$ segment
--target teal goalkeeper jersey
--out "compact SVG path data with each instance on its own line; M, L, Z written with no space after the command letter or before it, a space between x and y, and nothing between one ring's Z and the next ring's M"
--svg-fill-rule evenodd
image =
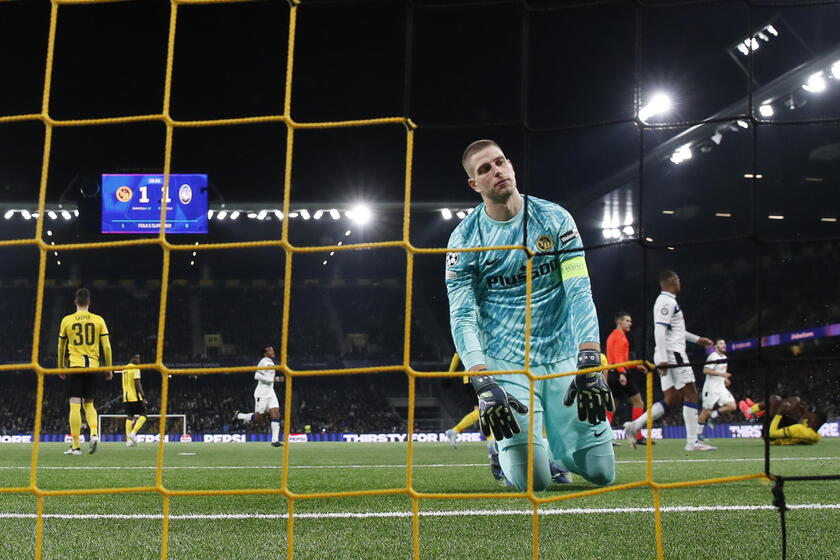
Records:
M558 362L576 356L580 342L599 342L598 323L580 237L573 219L565 209L554 203L530 196L528 200L528 247L537 253L573 249L560 255L534 257L531 319L531 365L538 365ZM450 252L446 254L445 276L450 308L450 321L454 344L466 369L485 363L485 356L524 364L526 288L526 256L522 250L491 250L475 252ZM450 236L448 249L522 244L525 200L518 215L505 222L496 221L486 215L484 204L480 204L456 228Z

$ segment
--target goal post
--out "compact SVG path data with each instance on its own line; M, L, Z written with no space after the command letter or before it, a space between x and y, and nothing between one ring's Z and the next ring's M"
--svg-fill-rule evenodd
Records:
M124 434L124 421L128 416L125 414L100 414L98 417L98 432L101 436L107 433L117 433ZM183 436L187 434L187 423L186 414L167 414L167 434L177 434ZM143 428L143 432L153 434L159 433L159 424L161 415L157 414L146 414L147 421ZM113 419L120 420L117 429L112 428ZM103 427L109 430L103 432Z

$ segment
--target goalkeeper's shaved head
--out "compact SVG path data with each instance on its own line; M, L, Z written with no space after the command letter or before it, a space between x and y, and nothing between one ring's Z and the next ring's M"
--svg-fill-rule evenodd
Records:
M470 159L473 155L490 146L496 146L501 152L501 149L495 141L487 139L481 139L473 142L467 146L462 155L462 165L464 169L469 177L474 177L474 170L470 164Z

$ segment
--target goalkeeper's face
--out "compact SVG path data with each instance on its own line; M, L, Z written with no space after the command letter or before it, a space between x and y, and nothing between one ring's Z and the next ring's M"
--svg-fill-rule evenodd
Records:
M470 167L473 171L468 181L469 186L482 195L483 199L499 203L505 203L516 190L516 183L515 172L511 162L504 155L499 147L491 145L473 154L470 159Z

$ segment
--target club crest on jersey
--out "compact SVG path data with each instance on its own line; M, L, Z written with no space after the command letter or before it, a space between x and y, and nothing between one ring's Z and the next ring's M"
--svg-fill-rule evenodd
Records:
M446 255L446 267L451 268L455 266L458 262L459 258L459 254L454 252L448 252Z
M553 242L551 238L547 235L543 235L538 238L536 242L536 246L539 251L543 252L550 251L553 247Z
M669 311L667 307L663 307L660 312L663 315L668 315L669 313Z

